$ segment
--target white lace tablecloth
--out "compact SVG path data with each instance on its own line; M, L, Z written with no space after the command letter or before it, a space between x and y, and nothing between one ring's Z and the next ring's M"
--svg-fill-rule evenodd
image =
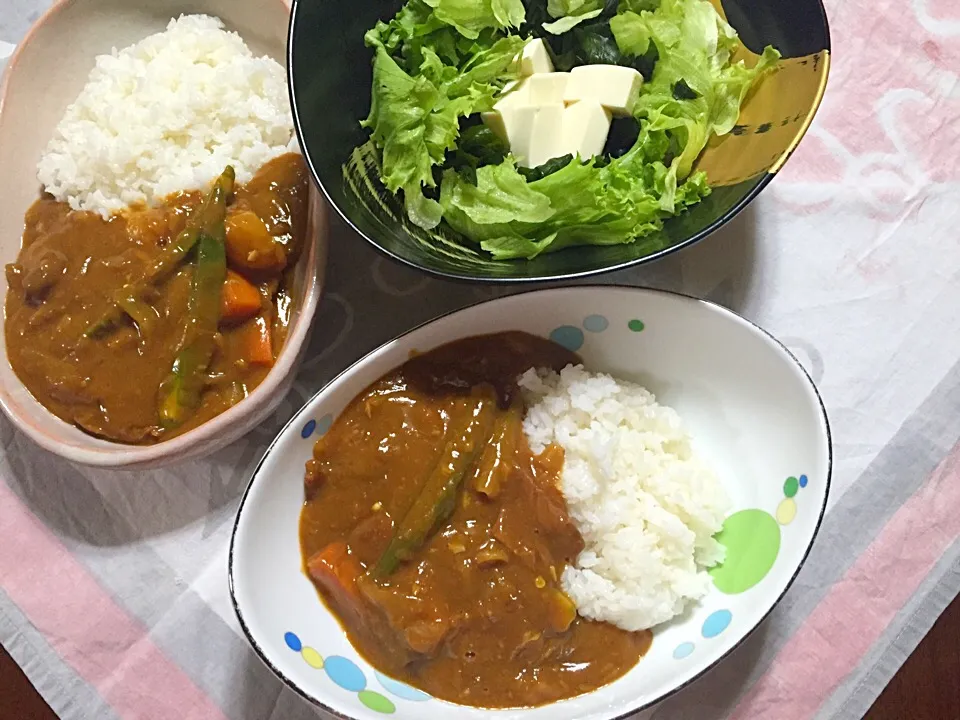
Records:
M817 542L796 583L768 620L726 662L654 710L653 717L673 720L730 717L747 719L860 718L960 587L960 204L960 86L960 5L954 0L830 0L834 64L824 104L801 147L768 189L722 233L651 266L605 276L597 281L664 287L709 298L741 313L779 336L807 367L823 394L833 426L836 458L830 506ZM286 720L315 717L316 711L286 688L255 657L240 632L228 599L225 555L238 499L266 445L294 410L350 362L416 323L505 290L436 281L383 259L338 222L334 223L327 285L308 356L292 392L268 424L207 460L159 472L115 473L78 468L41 450L0 418L0 640L52 707L66 720L99 718ZM0 0L0 67L49 1Z

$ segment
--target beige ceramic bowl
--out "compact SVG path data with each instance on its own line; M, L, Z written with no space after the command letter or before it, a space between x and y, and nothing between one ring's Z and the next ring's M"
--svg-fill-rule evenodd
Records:
M135 43L149 34L162 31L173 16L200 13L218 16L230 30L238 31L256 55L269 54L283 65L289 8L282 0L155 0L139 3L128 0L61 0L39 19L11 59L0 87L0 263L14 262L20 247L24 213L42 190L36 179L36 164L64 110L79 94L97 55ZM307 342L310 327L320 296L326 253L326 208L312 188L308 250L301 256L297 278L297 311L286 343L271 373L248 398L205 424L178 437L152 446L129 446L96 439L55 417L39 404L16 377L7 360L4 336L0 331L0 405L13 423L41 446L76 463L115 468L142 468L166 465L207 454L241 437L264 419L287 393ZM4 275L0 272L0 295L5 299L7 287Z

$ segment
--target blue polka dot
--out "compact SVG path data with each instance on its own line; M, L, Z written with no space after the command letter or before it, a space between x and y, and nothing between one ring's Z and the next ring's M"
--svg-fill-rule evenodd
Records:
M717 636L723 632L729 625L732 619L732 613L728 610L725 609L716 611L707 617L702 626L702 635L706 638L712 638Z
M550 333L549 339L559 345L569 350L574 352L580 349L584 342L584 334L579 328L571 326L560 326Z
M609 321L603 315L595 314L586 317L583 322L583 327L588 331L597 333L602 332L609 327Z
M333 422L333 417L329 414L325 414L316 424L315 431L317 435L322 436L328 432Z
M691 642L683 642L677 646L673 652L673 657L678 660L683 659L691 655L695 648L694 644Z
M366 686L366 680L364 674L354 662L342 656L332 656L325 659L324 669L332 681L345 690L356 692L363 690Z
M406 684L384 675L378 671L375 671L375 676L383 688L393 695L399 698L410 701L425 701L430 699L430 695L423 692Z
M806 487L808 483L808 479L806 475L805 474L799 476L799 484L801 488L802 488Z
M298 636L291 632L287 632L284 636L285 643L290 649L296 652L300 652L302 648L302 644Z
M301 436L305 439L309 437L313 433L315 428L317 424L315 420L311 419L304 426L301 431Z

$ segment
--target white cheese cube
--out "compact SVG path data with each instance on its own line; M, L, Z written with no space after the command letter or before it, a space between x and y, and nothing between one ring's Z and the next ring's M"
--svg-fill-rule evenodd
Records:
M538 73L551 73L554 69L547 47L543 40L538 38L527 42L518 58L519 70L521 76L529 76Z
M562 154L578 155L584 161L602 153L608 134L611 122L611 113L595 100L584 100L565 107L563 118Z
M570 73L539 73L526 78L523 84L527 91L529 104L539 106L563 103L569 80Z
M539 106L532 124L531 133L522 158L518 155L518 162L527 167L536 167L553 158L567 154L563 147L563 118L565 109L563 103L555 103Z
M538 108L534 106L523 105L499 108L481 115L484 124L500 137L507 142L518 161L522 164L530 145L535 119L538 113Z
M487 112L481 113L481 119L485 126L502 139L508 142L508 137L505 123L500 110L494 110Z
M503 89L500 97L494 106L494 110L508 107L516 107L526 105L531 105L529 90L524 80L518 81L511 81L506 84Z
M574 67L570 72L564 95L564 101L569 104L584 100L595 100L618 117L628 115L638 95L642 82L642 77L639 72L632 68L614 65L597 64Z

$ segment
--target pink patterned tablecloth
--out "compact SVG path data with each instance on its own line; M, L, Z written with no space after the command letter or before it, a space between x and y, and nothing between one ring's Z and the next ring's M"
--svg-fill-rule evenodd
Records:
M803 362L819 385L831 416L835 445L834 490L820 536L798 580L770 618L726 662L652 711L654 718L721 718L788 720L860 717L960 587L960 84L960 4L955 0L828 0L833 42L833 67L824 105L798 151L767 190L728 228L691 249L645 268L606 276L599 281L651 285L707 297L742 313L779 336ZM160 472L116 474L79 468L43 452L0 418L0 640L52 707L66 720L97 718L292 720L317 714L258 662L240 633L227 596L226 549L238 498L265 446L297 407L347 364L380 343L427 318L499 292L430 279L382 259L339 224L334 224L327 294L319 314L310 353L293 391L269 424L207 460ZM1 0L0 66L49 0Z

